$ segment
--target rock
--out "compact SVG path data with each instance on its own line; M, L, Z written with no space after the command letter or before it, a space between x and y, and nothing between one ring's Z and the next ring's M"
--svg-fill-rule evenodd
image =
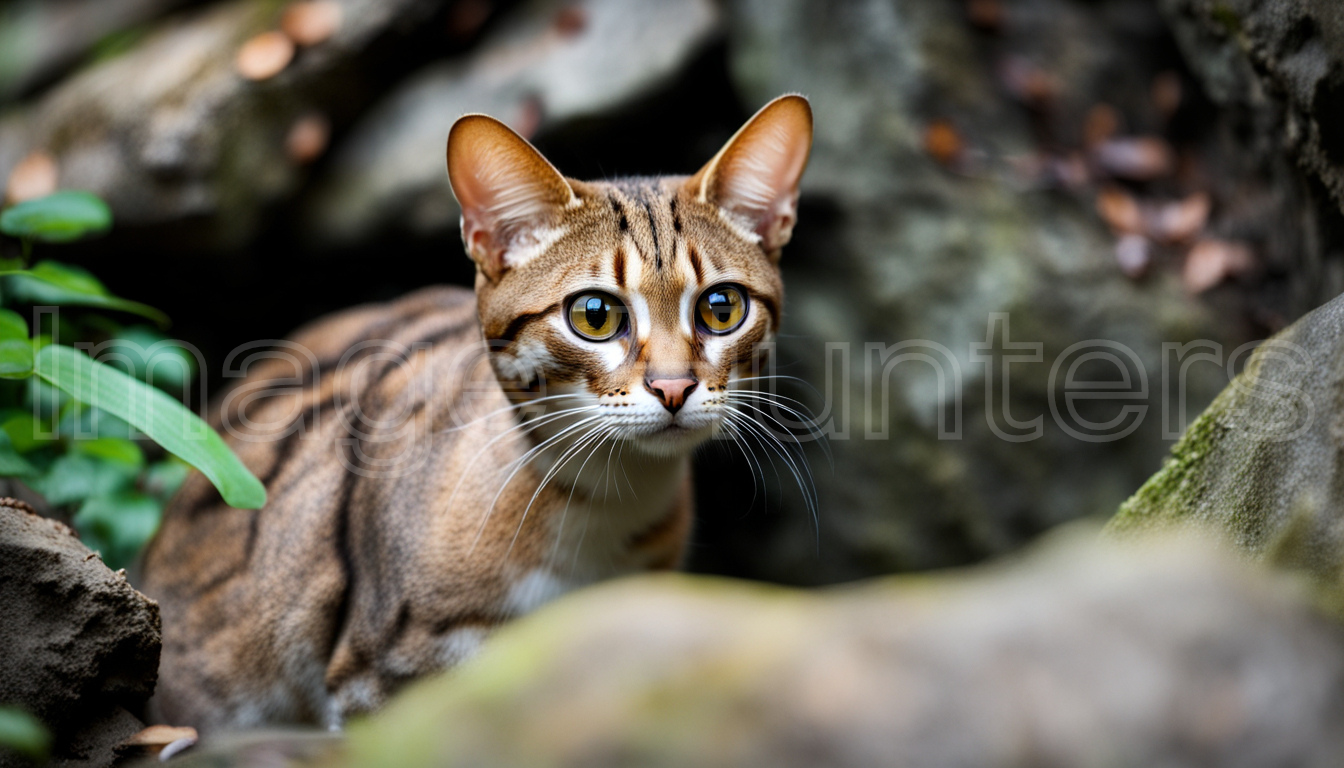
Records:
M1344 637L1337 625L1314 614L1296 588L1203 543L1178 537L1134 546L1100 545L1092 528L1061 536L1014 564L937 577L898 577L843 589L803 592L710 578L670 575L624 580L577 593L501 631L479 658L451 674L413 686L372 719L351 725L344 754L324 765L357 766L801 766L1333 765L1344 746Z
M1190 523L1222 531L1251 555L1302 568L1337 588L1344 576L1344 296L1307 315L1254 351L1241 375L1190 426L1162 468L1121 507L1109 526L1117 534Z
M421 234L442 233L456 226L459 214L447 180L443 159L447 130L462 113L481 112L496 116L527 137L572 121L610 112L645 95L677 74L718 30L718 12L710 0L673 0L641 4L615 0L537 0L517 9L466 61L447 61L432 65L400 86L357 125L335 158L330 175L322 181L306 223L312 237L339 244L366 239L391 225Z
M161 640L159 606L129 586L123 571L113 572L62 523L35 515L21 502L0 498L0 603L6 614L0 624L0 646L5 660L0 668L0 701L22 708L40 719L53 734L54 760L56 765L105 766L113 764L113 746L145 727L135 716L155 689ZM0 765L23 765L13 759L0 754Z
M1283 121L1283 132L1277 137L1299 162L1325 185L1339 207L1344 208L1344 119L1338 106L1344 97L1344 15L1335 0L1297 0L1274 2L1255 0L1160 0L1159 4L1170 19L1181 46L1214 100L1227 105L1237 104L1266 112L1269 118Z
M330 38L300 52L292 64L264 82L251 82L234 69L239 50L253 37L279 26L284 5L237 0L213 5L164 22L130 50L65 79L30 106L0 119L0 179L33 150L51 153L60 169L60 187L91 190L108 200L120 226L168 224L191 218L191 244L219 248L242 244L256 231L262 208L293 193L302 177L301 165L287 158L286 136L295 119L338 101L344 109L357 107L363 83L355 63L377 38L410 27L436 7L435 0L341 0L341 25Z
M733 542L698 567L776 581L813 584L969 562L1010 550L1051 525L1086 514L1107 515L1152 472L1166 452L1161 417L1174 394L1161 386L1163 343L1207 339L1233 348L1245 338L1246 326L1223 310L1185 297L1175 270L1150 269L1143 281L1132 281L1116 263L1115 242L1088 197L1023 186L1008 160L1035 152L1031 112L992 85L992 67L955 3L867 1L825 7L799 0L742 0L728 4L732 71L748 105L792 89L809 95L817 118L814 151L806 174L798 226L782 260L788 294L778 373L801 377L823 392L819 398L781 384L780 391L805 400L831 425L834 472L818 450L810 453L822 504L815 521L800 496L784 494L782 514L751 515L727 534ZM1051 114L1074 115L1078 137L1098 91L1112 94L1124 114L1142 114L1155 66L1134 51L1160 48L1165 34L1160 17L1144 2L1111 3L1103 15L1093 5L1060 0L1005 3L1001 48L1020 58L1030 55L1058 81ZM1136 429L1120 440L1087 429L1070 415L1050 371L1073 364L1088 339L1118 354L1140 394L1137 400L1094 401L1079 414L1096 423L1112 420L1127 403L1147 408ZM965 159L958 170L945 169L926 150L926 126L943 119L957 126ZM1185 395L1193 413L1228 381L1215 366L1193 366ZM739 502L700 498L704 530L726 527L751 500L748 482ZM705 482L742 484L748 470L738 463L725 475L705 466ZM901 341L915 357L887 370L872 345L891 361ZM765 452L759 449L772 502L780 500ZM1122 375L1113 366L1083 378L1114 381ZM1037 361L1012 362L1003 381L1005 355L1037 355ZM1009 427L1005 416L1024 422L1040 421L1040 431ZM826 360L828 343L849 350L846 358Z

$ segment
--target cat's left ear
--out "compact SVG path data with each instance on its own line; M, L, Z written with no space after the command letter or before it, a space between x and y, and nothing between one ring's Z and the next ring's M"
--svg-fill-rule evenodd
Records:
M687 191L698 200L715 204L760 238L762 249L774 258L790 239L797 212L798 185L807 163L812 139L812 114L808 100L800 95L792 94L776 98L758 111L705 166L686 182Z
M528 142L501 122L486 115L472 114L459 118L450 130L446 153L450 184L462 210L462 236L468 253L487 277L497 279L505 270L519 265L535 255L559 225L562 211L579 203L573 189L562 175Z

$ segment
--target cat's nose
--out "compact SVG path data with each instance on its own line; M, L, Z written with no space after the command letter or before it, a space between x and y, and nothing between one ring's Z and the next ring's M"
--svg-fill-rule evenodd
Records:
M693 378L676 378L672 379L646 379L644 383L646 389L658 399L668 411L674 414L684 405L685 401L698 385L698 380Z

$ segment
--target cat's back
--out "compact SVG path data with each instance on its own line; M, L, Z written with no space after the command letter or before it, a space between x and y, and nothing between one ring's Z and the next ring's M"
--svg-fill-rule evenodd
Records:
M321 697L323 666L333 644L346 589L348 552L341 549L348 505L359 484L404 465L408 476L426 457L406 454L435 445L425 435L450 432L462 382L485 361L473 292L460 288L434 286L386 303L365 305L331 315L299 329L288 340L256 343L233 354L224 367L242 380L227 389L211 408L210 421L267 489L267 505L259 511L228 508L206 478L194 472L166 509L161 528L146 552L143 567L143 590L161 603L165 630L160 708L199 723L197 714L219 709L211 688L211 666L257 674L256 686L229 686L237 690L264 690L272 680L310 678L310 690L272 692L273 705L262 704L255 719L316 719L322 713L308 711Z

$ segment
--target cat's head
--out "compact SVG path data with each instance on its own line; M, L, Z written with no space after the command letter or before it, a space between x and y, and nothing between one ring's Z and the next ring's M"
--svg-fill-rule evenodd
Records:
M531 145L493 117L466 115L453 125L446 150L450 182L461 207L464 245L476 264L479 313L498 376L518 387L556 397L556 408L576 408L595 425L652 453L681 454L711 435L724 416L730 383L751 376L760 343L771 341L779 326L783 295L778 260L795 223L798 186L810 149L813 122L807 100L788 94L764 106L693 176L583 182L565 178Z

